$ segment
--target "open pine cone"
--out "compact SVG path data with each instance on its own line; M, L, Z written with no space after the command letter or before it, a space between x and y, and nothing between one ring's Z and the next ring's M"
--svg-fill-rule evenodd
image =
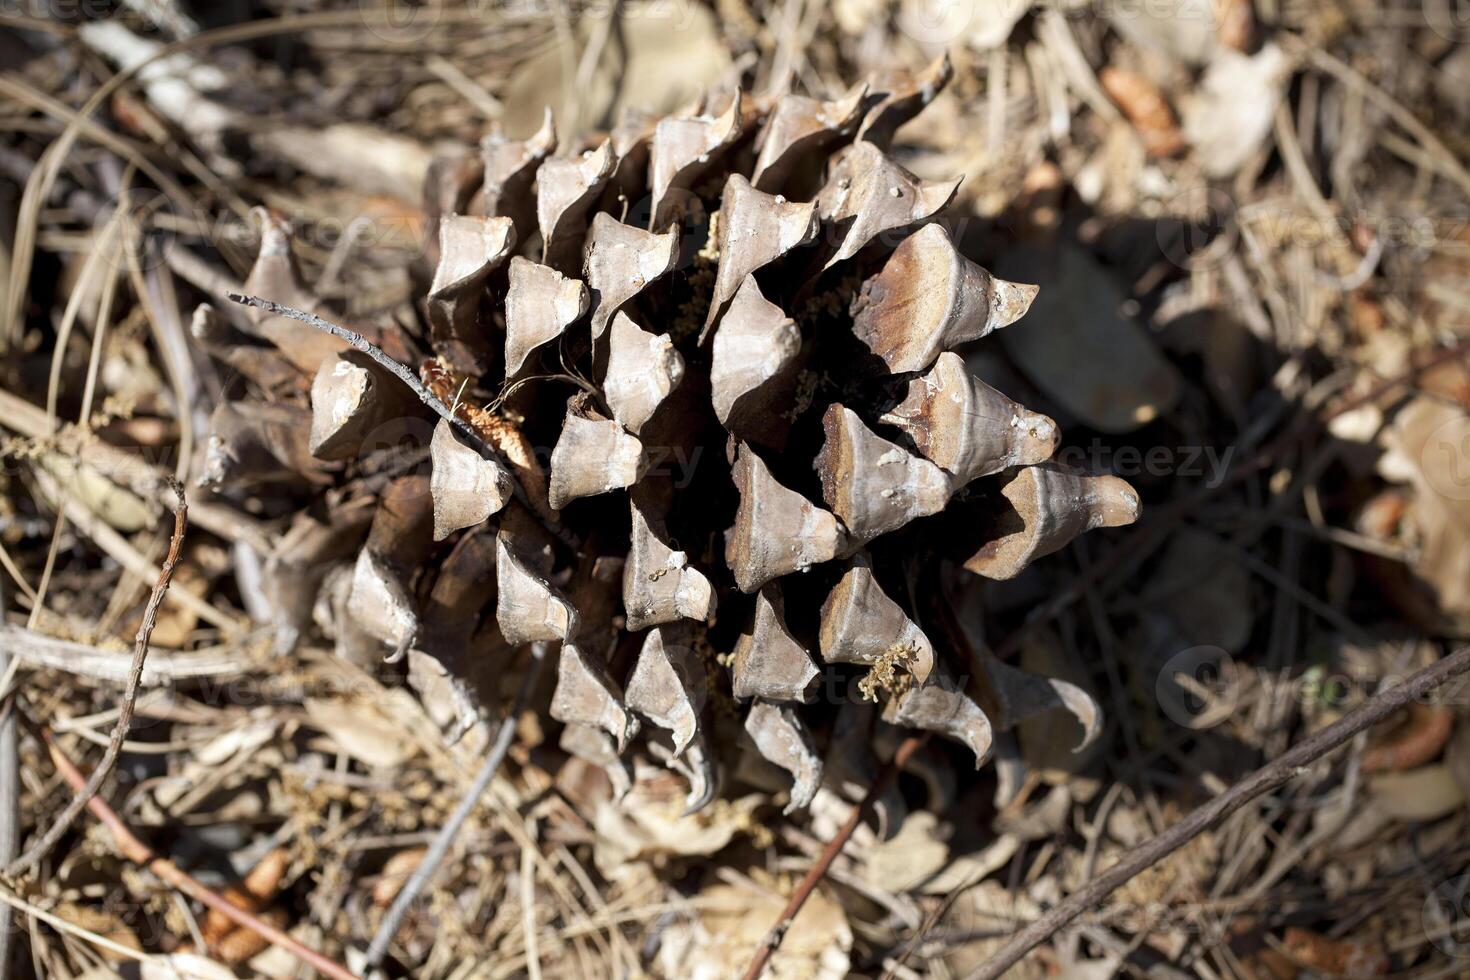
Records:
M427 193L433 272L420 333L398 327L355 327L397 360L413 365L458 422L437 419L406 386L365 355L286 317L252 309L242 338L203 307L194 334L270 398L226 404L215 416L206 480L225 493L243 484L270 485L305 508L264 570L283 644L319 626L349 658L407 657L409 680L452 734L487 718L518 646L559 642L558 678L551 707L565 750L606 768L617 789L627 788L626 754L635 742L689 779L691 808L710 801L724 772L758 780L756 755L790 774L790 809L808 804L823 781L850 798L868 776L879 724L926 729L960 741L983 763L996 727L1063 704L1095 732L1097 707L1076 687L1027 675L994 659L950 602L963 572L1004 580L1087 529L1134 521L1139 499L1128 484L1052 464L1057 426L971 376L955 349L1023 316L1036 289L997 279L962 255L937 219L960 183L922 181L885 155L896 129L933 99L951 74L944 60L919 75L874 78L831 103L791 94L765 100L725 93L664 119L637 117L560 155L552 119L523 142L489 135L479 155L437 160ZM246 290L298 309L319 306L294 274L285 224L265 214L264 243Z

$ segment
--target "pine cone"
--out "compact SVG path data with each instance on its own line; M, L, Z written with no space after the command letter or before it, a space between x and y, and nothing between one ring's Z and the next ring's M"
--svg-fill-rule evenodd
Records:
M955 348L1015 322L1027 311L1036 288L1000 280L963 256L937 218L960 183L922 181L885 154L895 130L931 101L951 75L944 59L919 75L875 78L831 103L789 94L766 101L727 93L660 120L638 116L560 156L552 118L526 141L489 135L479 154L436 161L425 199L434 236L422 331L357 327L401 362L413 363L459 424L435 418L375 361L295 322L253 310L241 339L201 312L195 334L274 401L222 407L209 449L214 486L269 481L291 500L309 502L265 569L283 644L320 626L346 657L408 656L408 679L453 733L481 720L519 646L548 640L561 644L551 716L565 725L561 745L629 785L622 759L635 739L691 781L690 807L707 803L742 743L790 775L790 810L808 804L824 780L841 794L862 792L880 722L936 732L962 742L983 763L996 727L1063 703L1096 731L1097 707L1076 687L1023 674L995 660L951 608L958 570L1004 580L1087 529L1134 521L1139 499L1128 484L1053 464L1057 426L971 376ZM267 215L265 243L246 289L294 306L316 306L291 267L283 225ZM856 697L818 697L824 681L855 681ZM261 338L279 347L290 368L262 354ZM738 718L748 739L724 737Z

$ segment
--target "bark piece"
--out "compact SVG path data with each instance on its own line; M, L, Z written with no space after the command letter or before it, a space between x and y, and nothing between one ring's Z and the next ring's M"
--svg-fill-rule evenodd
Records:
M505 301L505 378L510 379L520 373L527 359L538 347L556 340L574 323L586 315L591 303L586 285L547 266L516 256L510 260L508 290Z
M562 643L558 666L558 675L550 709L552 718L567 724L578 724L598 728L612 736L619 754L623 752L628 742L637 732L639 725L636 718L628 713L616 684L607 673L603 664L585 653L572 642Z
M750 593L774 579L832 559L847 546L846 536L834 515L812 504L805 496L778 483L764 462L748 445L740 444L738 448L732 476L741 497L734 526L726 532L725 560L742 592Z
M582 241L587 229L588 215L614 172L617 160L609 140L577 157L547 159L538 170L536 203L538 222L543 240L543 263L563 271L575 271L580 263Z
M818 213L824 222L834 225L842 241L823 268L829 268L854 256L878 236L904 229L933 217L953 199L961 181L923 181L890 159L872 143L860 141L845 149L836 159L826 184L818 196Z
M516 240L516 231L510 218L466 215L446 215L440 223L440 257L428 295L428 308L434 348L457 373L475 375L483 374L491 352L489 338L480 331L479 314L485 284L490 275L508 256Z
M747 276L790 251L814 240L819 227L816 202L804 203L787 202L783 197L758 190L742 175L735 173L728 178L722 194L718 226L719 258L713 297L710 303L705 329L710 327Z
M497 458L482 456L478 450L462 442L448 421L441 418L435 428L430 447L431 471L431 489L434 519L434 540L439 542L455 531L480 524L502 509L512 497L514 481L510 472Z
M864 543L917 519L943 510L952 494L950 479L938 466L873 433L854 412L840 404L832 404L823 417L825 440L814 464L822 481L824 499L843 523L853 544Z
M910 380L905 400L882 416L881 420L904 431L922 455L946 471L957 487L1014 466L1029 466L1051 458L1060 434L1052 418L1029 411L970 374L960 356L946 350L926 375Z
M688 627L661 626L648 632L633 671L627 682L626 701L628 707L659 727L673 733L675 756L682 754L697 734L708 688L707 671L703 660L691 645Z
M609 354L603 384L604 395L616 421L634 435L640 435L643 428L684 377L685 363L668 335L645 331L623 312L614 315L610 328L608 344Z
M358 455L366 439L381 425L423 412L420 404L404 385L367 356L356 350L349 350L322 362L313 381L310 395L312 410L309 447L313 456L328 460L342 460Z
M937 666L926 682L913 686L887 703L882 717L891 724L931 731L959 741L968 746L975 755L977 770L990 755L993 741L992 725L982 709L971 699L942 666Z
M968 570L992 579L1011 579L1037 558L1055 552L1086 531L1100 527L1115 527L1134 523L1142 509L1137 493L1126 481L1112 476L1092 476L1054 462L1047 462L1017 470L1000 490L1022 526L986 543L964 563Z
M712 585L706 576L690 565L687 554L670 546L661 516L646 512L635 494L630 502L631 518L630 544L623 577L623 602L626 615L626 630L636 631L685 619L707 622L715 612L715 597Z
M868 94L867 86L863 84L855 87L840 99L825 101L791 93L781 96L757 139L757 156L751 179L755 187L768 193L777 193L785 189L791 178L814 161L822 161L828 148L852 138L862 117Z
M1042 326L1038 329L1004 330L999 336L1000 344L1018 369L1060 408L1092 428L1113 434L1132 432L1170 412L1183 396L1187 384L1181 372L1161 351L1151 329L1120 310L1129 293L1114 274L1077 243L1062 241L1042 247L1022 246L1008 250L996 260L998 271L1043 284L1031 310L1031 319ZM1213 352L1204 358L1211 365L1223 364L1223 357Z
M790 773L793 779L790 800L782 812L788 815L810 805L821 783L823 765L812 737L793 709L758 699L751 707L745 719L744 727L762 757Z
M927 225L905 239L878 274L865 281L851 307L853 335L894 373L922 371L933 363L941 351L976 339L1012 323L1026 313L1036 295L1037 287L1000 280L959 253L941 225Z
M810 702L814 697L820 670L808 651L791 635L784 622L784 599L777 585L768 585L759 591L751 624L736 642L731 670L733 695L740 699L755 697L772 700Z
M680 191L686 191L714 166L721 151L733 144L741 132L743 97L737 91L724 111L716 115L698 113L664 118L656 125L650 149L650 186L652 197L651 230L663 229L682 215L685 204Z
M534 563L534 557L522 554L523 543L503 526L497 536L496 570L497 592L496 620L502 635L512 647L539 641L564 640L574 635L578 626L578 616L571 604L544 576Z
M922 630L881 587L874 576L870 558L859 553L829 595L821 608L820 648L823 658L829 662L863 664L898 663L921 682L927 679L933 669L935 660L932 644Z
M646 464L642 443L614 420L600 417L582 396L575 396L569 402L562 430L550 461L549 503L553 510L560 510L573 500L632 486L642 477Z
M779 449L783 449L793 420L791 413L802 362L802 336L797 324L778 307L764 298L753 274L746 276L719 322L712 343L710 377L714 410L724 428L738 439Z
M944 88L953 77L953 66L946 52L920 72L895 71L878 75L869 81L869 91L878 97L876 103L868 111L859 129L857 138L886 149L890 146L897 129L924 109Z
M672 270L679 257L679 233L675 227L659 235L623 223L602 211L593 217L584 259L584 277L592 291L594 300L591 327L593 340L599 339L616 312L650 283Z
M538 168L543 160L556 150L557 138L553 116L549 105L545 110L542 127L527 140L511 140L506 138L498 125L494 125L480 145L484 168L484 178L475 213L510 218L521 237L529 236L535 225L534 198L532 186Z

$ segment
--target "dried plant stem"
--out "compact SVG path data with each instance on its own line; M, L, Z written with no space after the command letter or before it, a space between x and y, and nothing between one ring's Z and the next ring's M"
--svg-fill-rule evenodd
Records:
M14 860L19 852L20 836L19 798L20 794L18 745L14 698L4 698L0 703L0 863L8 864ZM0 980L10 980L9 966L12 952L12 908L7 904L0 912ZM0 686L8 679L12 658L4 648L0 648ZM4 585L0 583L0 620L3 620L5 602Z
M498 772L507 754L514 736L517 718L525 708L537 683L547 655L547 643L539 642L531 645L531 658L512 706L500 725L487 755L471 785L429 847L423 858L398 893L376 932L366 954L365 965L370 972L381 963L410 908L423 892L446 857L459 833Z
M298 321L343 340L402 381L423 403L456 428L484 454L500 457L472 426L448 407L416 377L413 371L370 342L360 334L312 313L285 306L263 298L228 292L226 297L234 302Z
M1451 679L1470 671L1470 647L1466 647L1419 671L1402 682L1376 694L1338 720L1259 769L1154 838L1129 851L1118 863L1016 934L999 951L968 976L965 980L995 980L1021 960L1028 952L1132 879L1251 801L1289 781L1305 767L1339 747L1400 708L1420 698Z
M763 939L744 974L744 980L758 980L800 910L825 875L874 802L896 778L917 750L927 741L929 733L909 735L899 746L890 762L885 766L868 790L860 804L855 808L795 889L776 923Z
M0 623L0 645L6 652L3 656L31 668L42 667L96 680L114 683L125 683L130 673L131 653L108 650L35 632L20 626ZM222 645L182 652L151 650L140 680L141 687L156 687L179 681L206 677L225 678L242 675L256 660L244 642L231 642ZM0 665L0 677L5 668Z
M187 524L188 509L182 486L174 483L177 502L174 512L174 525L167 554L146 606L135 640L134 653L119 706L119 712L101 761L52 825L26 853L6 866L5 875L18 876L36 867L68 831L83 808L88 805L113 769L131 725L138 691L158 610L168 589L180 555Z
M132 832L108 803L100 797L92 796L85 805L109 831L121 854L129 860L143 867L185 895L222 914L239 926L254 931L274 945L286 950L321 973L337 980L360 980L357 976L336 962L310 948L199 882L167 859L158 855ZM54 763L62 776L81 796L87 780L55 742L54 738L48 731L33 729L35 735L47 745Z

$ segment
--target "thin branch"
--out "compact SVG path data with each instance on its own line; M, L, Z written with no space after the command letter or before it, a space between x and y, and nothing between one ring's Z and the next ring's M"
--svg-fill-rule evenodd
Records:
M53 824L28 851L5 867L6 876L19 876L36 867L68 831L82 810L94 797L115 766L124 741L130 729L138 691L158 610L168 589L180 555L187 524L188 507L182 486L174 483L177 502L174 512L174 525L166 557L143 613L142 621L137 632L132 660L119 706L119 712L102 759L84 785L79 789Z
M14 698L0 699L0 864L8 864L16 858L20 848L20 819L19 806L20 792L18 746ZM0 912L0 980L7 980L10 976L9 965L12 952L12 908L7 904ZM11 657L6 648L0 645L0 686L4 685L10 674ZM5 604L4 586L0 583L0 619L3 619Z
M523 677L512 707L501 723L488 753L471 785L395 898L372 940L365 957L365 968L371 972L381 963L411 906L417 900L447 856L457 836L498 772L509 750L515 731L517 719L526 706L534 690L547 656L547 643L539 642L531 646L531 662Z
M776 923L762 940L744 974L744 980L758 980L802 907L820 882L877 798L882 795L915 753L928 739L928 732L908 736L899 746L890 762L885 766L868 790L860 804L855 808L793 892Z
M1021 960L1026 954L1083 913L1100 903L1118 888L1256 798L1285 784L1308 766L1399 709L1455 677L1470 671L1470 646L1419 671L1402 682L1376 694L1338 720L1254 772L1155 837L1132 849L1118 863L1016 934L1003 947L964 980L995 980Z
M15 625L0 623L0 647L6 651L5 655L28 667L44 667L97 681L124 683L130 674L131 656L128 652L113 651L44 634ZM143 688L163 686L180 681L204 678L226 678L242 675L257 661L248 644L259 634L248 634L242 641L188 651L151 650L140 680Z
M481 454L499 461L513 474L514 469L497 449L489 444L467 420L449 407L415 376L413 371L370 342L360 334L312 313L288 307L260 297L228 292L226 297L233 302L296 320L343 340L399 379L426 405L461 432ZM575 550L577 542L565 528L547 522L532 504L519 480L512 475L511 484L515 499L540 520L544 529Z
M241 927L252 930L271 943L285 950L323 974L338 980L361 980L351 971L225 898L201 883L167 859L158 855L146 844L132 833L113 808L103 798L92 796L85 805L109 831L121 854L127 859L143 867L177 890L211 909L219 912ZM47 745L54 763L65 781L81 794L86 782L81 772L61 750L50 732L33 728L35 736Z
M420 381L413 371L356 332L312 313L285 306L263 298L228 291L227 298L236 303L302 322L316 329L341 339L391 373L413 391L420 401L462 432L482 453L500 459L499 455L468 422L453 411Z

